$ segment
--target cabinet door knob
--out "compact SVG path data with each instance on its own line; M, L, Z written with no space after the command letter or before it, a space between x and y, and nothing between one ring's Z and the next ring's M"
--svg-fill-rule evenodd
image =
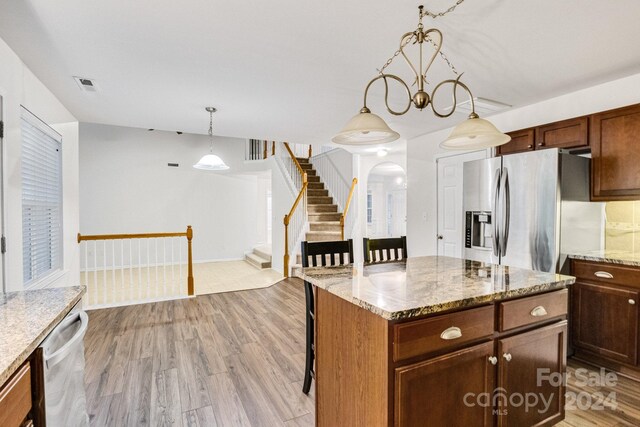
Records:
M543 306L536 306L531 310L530 314L535 317L542 317L547 315L548 314L546 310Z
M530 143L527 147L528 149L532 149L533 147L532 143L531 145Z
M544 142L539 142L538 145L539 147L543 147L544 146Z
M505 353L504 352L503 357L507 362L510 362L512 359L512 355L509 353Z
M636 303L634 299L629 299L628 302L629 304L633 305L637 304Z
M498 361L497 357L493 356L490 356L488 359L488 360L492 365L496 365Z
M605 271L597 271L593 274L597 277L602 278L613 279L614 276L610 273Z
M444 330L441 334L441 338L445 340L450 340L457 339L463 336L460 328L452 326Z

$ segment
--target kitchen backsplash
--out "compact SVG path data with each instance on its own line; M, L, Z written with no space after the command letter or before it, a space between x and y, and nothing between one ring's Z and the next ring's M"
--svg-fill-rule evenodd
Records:
M605 207L606 215L605 238L605 248L608 250L617 250L631 252L636 254L640 254L640 201L627 201L623 202L607 202Z

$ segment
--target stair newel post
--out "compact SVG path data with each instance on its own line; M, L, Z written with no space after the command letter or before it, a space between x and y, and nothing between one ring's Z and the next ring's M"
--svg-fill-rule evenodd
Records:
M310 144L309 146L308 157L311 158L312 156L312 145Z
M272 147L271 151L272 151L271 155L274 156L275 154L275 141L272 141L272 145L271 149Z
M192 250L192 243L193 233L192 226L188 224L187 228L186 235L188 243L188 295L190 296L194 295L194 280L193 273Z
M263 146L263 159L267 159L267 153L268 153L267 149L267 145L268 141L267 140L263 140L262 142Z
M284 239L284 263L283 270L285 278L289 278L289 272L288 268L289 264L289 260L288 239L288 234L289 216L285 214L283 224L284 222L284 232L285 230Z

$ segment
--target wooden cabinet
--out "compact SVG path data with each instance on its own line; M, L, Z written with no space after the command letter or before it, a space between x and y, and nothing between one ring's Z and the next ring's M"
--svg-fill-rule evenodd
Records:
M571 272L578 278L572 289L572 342L576 352L576 357L626 374L640 379L640 360L637 355L640 342L640 315L638 305L640 301L640 268L592 262L573 260L571 266Z
M590 138L592 153L592 176L591 197L593 201L616 200L635 200L640 198L640 105L632 106L596 114L591 117L591 125Z
M494 345L492 341L397 369L395 369L395 378L394 425L397 427L450 426L452 417L455 417L456 425L475 426L493 426L493 409L491 405L481 404L483 396L492 396L495 386L495 367L488 359L494 355Z
M42 359L42 349L38 348L29 357L4 384L0 386L0 426L7 427L45 426L44 390L44 383Z
M558 381L557 374L566 372L566 347L567 321L555 324L503 339L498 341L498 385L496 401L500 405L496 408L498 415L498 425L502 427L511 426L548 426L556 424L564 418L564 388L563 381Z
M521 427L553 425L564 418L564 389L561 383L545 380L551 374L555 380L566 371L567 289L500 301L442 314L428 315L422 318L396 321L387 320L322 289L317 289L316 310L316 425L320 427L342 425L363 425L375 427L451 426L491 426L495 425ZM495 395L503 392L510 403L534 394L549 403L547 408L540 398L536 405L527 407L518 405L498 407L493 404Z
M637 303L639 294L638 290L630 290L615 286L582 282L576 282L574 290L574 308L575 312L574 345L604 357L633 365L637 364L638 332L638 307Z
M585 148L589 148L588 127L588 117L585 116L553 123L537 127L535 133L535 143L536 149L553 148L574 149Z
M497 148L496 155L502 155L551 148L574 149L587 149L589 146L588 122L588 117L584 116L526 129L514 131L507 134L511 136L511 141L504 145Z
M533 151L535 148L535 130L533 128L506 133L511 137L511 141L504 145L497 147L496 155L501 155L510 154L529 151Z

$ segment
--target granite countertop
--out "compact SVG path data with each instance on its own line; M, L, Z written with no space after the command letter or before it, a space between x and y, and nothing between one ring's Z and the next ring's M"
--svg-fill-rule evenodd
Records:
M58 288L13 292L0 295L0 387L7 380L82 297L86 290L84 286Z
M576 254L569 254L568 257L574 259L599 262L632 266L640 266L640 254L625 251L607 250L601 250L597 251L592 251Z
M411 257L403 262L364 266L360 264L336 267L314 267L299 269L295 272L297 276L333 294L368 310L388 320L404 319L461 307L467 307L497 300L563 288L575 282L574 277L551 273L538 272L517 268L447 257L431 256L427 257Z

